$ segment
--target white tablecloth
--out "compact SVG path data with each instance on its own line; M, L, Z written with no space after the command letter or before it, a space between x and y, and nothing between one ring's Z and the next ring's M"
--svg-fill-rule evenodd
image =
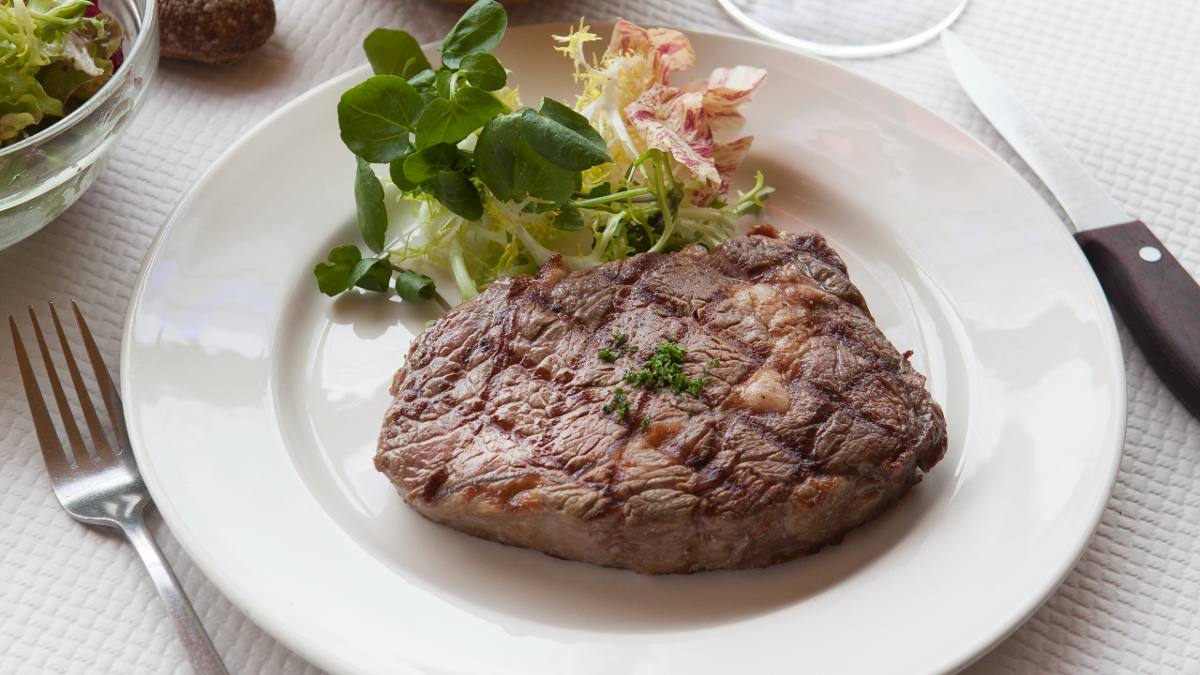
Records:
M374 25L402 26L424 41L441 36L459 11L428 0L279 0L279 24L270 45L242 63L224 69L165 63L156 88L110 165L91 192L46 230L0 255L0 316L53 299L81 298L111 366L116 364L122 321L142 256L174 204L224 148L266 115L308 88L363 61L358 41ZM956 28L1116 197L1149 224L1193 273L1200 275L1200 5L1190 0L974 0ZM1031 620L973 667L971 672L1200 672L1200 427L1167 392L1122 330L1129 381L1129 438L1114 494L1097 533L1066 583ZM139 560L121 539L76 524L62 512L51 492L20 391L18 375L5 338L0 345L0 673L186 673L185 657ZM317 671L250 622L209 584L159 523L155 529L220 651L234 673L304 673ZM847 64L948 117L1020 165L955 84L937 43L900 56ZM623 16L640 22L741 32L715 5L715 0L533 0L510 13L512 24Z

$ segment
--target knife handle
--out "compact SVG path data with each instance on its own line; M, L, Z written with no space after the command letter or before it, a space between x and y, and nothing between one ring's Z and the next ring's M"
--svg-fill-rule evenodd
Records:
M1128 223L1077 232L1075 236L1092 266L1111 304L1115 307L1150 364L1175 395L1194 416L1200 419L1200 286L1149 229L1140 220Z

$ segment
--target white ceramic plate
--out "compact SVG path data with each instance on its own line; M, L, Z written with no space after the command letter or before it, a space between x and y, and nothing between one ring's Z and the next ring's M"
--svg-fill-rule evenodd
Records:
M1118 464L1125 421L1123 366L1111 315L1082 254L1037 194L993 154L945 121L887 89L824 62L744 39L694 33L702 73L717 65L747 64L769 68L770 76L748 111L756 141L745 168L763 170L778 189L766 218L785 228L817 227L835 243L889 338L902 350L911 349L949 423L950 449L944 461L897 508L818 555L764 570L657 578L565 561L468 537L423 520L408 509L370 462L391 376L434 307L356 297L333 302L317 294L310 269L334 243L354 240L351 155L339 141L334 107L340 93L367 73L357 70L316 88L265 121L222 157L184 200L152 249L136 290L124 340L121 384L134 448L152 494L173 532L213 582L257 622L313 662L335 673L571 673L890 672L940 672L962 667L1007 635L1046 598L1069 570L1099 520ZM570 101L569 64L552 52L548 26L511 30L499 51L529 103L544 93Z

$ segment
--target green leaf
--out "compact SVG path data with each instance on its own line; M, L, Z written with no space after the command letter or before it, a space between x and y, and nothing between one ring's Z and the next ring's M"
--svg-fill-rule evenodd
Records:
M481 116L485 116L489 119L503 113L508 112L507 108L493 95L481 89L471 86L461 86L454 94L453 101L464 108L473 109Z
M423 188L435 197L451 211L467 220L478 220L482 215L482 202L478 190L471 180L461 173L448 170L440 170L433 179L423 184Z
M481 89L488 91L498 90L506 84L507 72L496 57L487 53L477 53L466 56L461 62L460 71L470 83Z
M451 81L454 75L454 71L443 66L436 71L435 78L435 92L437 96L446 99L450 99L452 94L450 87Z
M404 169L404 165L409 155L404 155L392 161L389 165L389 174L392 181L400 190L407 192L411 191L417 188L417 184L411 181L405 176Z
M435 85L436 79L436 75L432 69L427 68L408 78L408 83L421 92L430 89Z
M441 45L442 63L452 68L458 68L463 57L471 54L491 51L498 45L507 27L507 16L503 7L494 0L480 0L468 9L446 36Z
M388 222L382 185L369 163L359 157L357 161L357 169L354 189L358 223L363 240L372 251L378 252L383 249Z
M369 34L362 44L374 72L380 75L393 75L408 79L429 68L429 63L416 40L408 32L383 28L377 28Z
M422 149L409 155L404 163L403 171L407 180L414 183L422 183L434 179L440 170L453 170L459 159L459 150L452 144L440 143Z
M612 185L607 182L595 186L584 196L588 199L606 196L612 193Z
M396 290L403 300L413 302L432 298L436 290L433 280L428 276L405 269L399 269L395 281Z
M353 245L341 245L332 249L327 256L327 261L318 263L314 268L314 274L317 280L320 291L329 296L335 296L347 290L351 285L349 278L353 268L362 258L359 249Z
M80 70L71 61L55 61L39 69L37 73L37 79L42 86L46 95L61 101L66 101L86 83L93 79L93 75Z
M499 199L506 201L519 201L529 196L560 204L566 203L581 186L581 178L579 171L568 170L549 162L528 143L524 130L530 123L529 118L537 115L532 109L525 110L498 116L489 122L481 132L474 151L476 174Z
M440 143L456 144L474 131L505 110L504 106L491 94L471 86L465 86L456 93L453 100L435 99L429 103L416 125L416 144L419 149Z
M477 174L486 186L502 201L518 201L528 194L528 185L523 191L517 188L517 168L526 145L520 133L519 122L523 111L498 116L487 123L481 131L474 150Z
M568 107L549 98L543 98L538 114L526 116L528 122L524 128L525 137L532 148L550 162L566 169L580 170L611 161L605 141L583 116Z
M331 250L325 262L318 263L313 269L321 292L332 297L344 292L356 286L371 291L384 292L388 289L391 278L391 269L386 260L374 257L362 258L359 249L353 245L342 245Z
M553 224L557 229L565 231L578 231L583 229L584 223L578 209L574 206L570 204L565 204L557 215Z
M347 284L352 287L354 286L376 292L387 292L391 279L391 269L386 260L375 258L366 258L357 262L351 269Z
M389 162L410 150L409 134L424 105L420 95L405 79L391 75L376 75L348 90L341 97L337 109L341 138L355 155L372 162Z

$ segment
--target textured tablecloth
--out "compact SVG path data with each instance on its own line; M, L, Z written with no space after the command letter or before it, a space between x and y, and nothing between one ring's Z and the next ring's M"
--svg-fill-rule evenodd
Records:
M200 174L232 141L292 97L362 61L357 43L375 25L401 26L425 41L441 36L459 11L428 0L280 0L276 36L263 50L233 67L213 68L165 63L156 88L99 182L82 200L42 232L0 255L0 316L50 299L83 299L100 344L115 367L123 318L141 259L167 215ZM1142 217L1193 273L1200 275L1200 3L1189 0L974 0L956 28L1130 211ZM1128 440L1115 490L1097 533L1066 583L1029 622L973 667L971 673L1080 672L1200 672L1200 423L1190 418L1152 373L1122 327L1129 386ZM131 547L115 537L70 521L52 495L20 391L17 370L5 338L0 345L0 673L188 673L188 667L164 610ZM157 534L233 673L316 673L314 669L251 623L201 575L158 521ZM900 56L845 64L906 94L965 128L1029 173L967 101L936 43ZM510 13L512 24L622 16L642 22L742 33L710 0L534 0Z

